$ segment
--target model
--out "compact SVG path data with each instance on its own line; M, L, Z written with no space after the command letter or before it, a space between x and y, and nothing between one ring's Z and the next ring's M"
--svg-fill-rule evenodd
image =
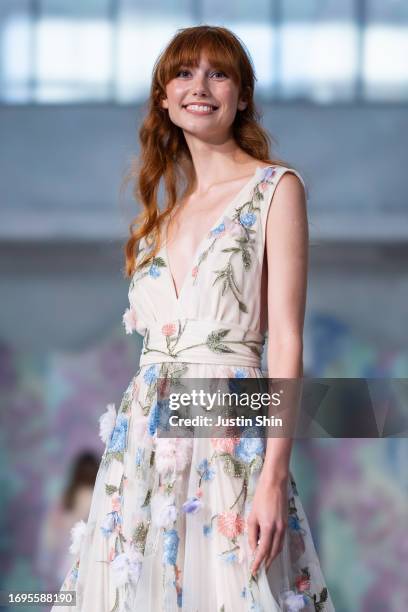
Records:
M126 333L136 331L145 337L139 367L124 394L118 411L111 404L101 419L100 433L106 445L98 473L88 520L77 524L72 533L73 566L60 589L76 591L76 606L55 606L54 612L77 610L84 612L267 612L308 610L330 612L334 611L289 463L292 438L253 438L245 427L239 436L165 437L158 435L163 405L157 399L163 383L186 379L265 378L260 365L265 334L268 328L268 378L302 378L302 343L307 277L308 239L305 184L299 173L288 165L270 158L269 140L254 105L254 72L247 52L239 38L226 28L202 25L179 30L155 63L148 110L140 129L141 151L134 172L136 197L142 206L142 213L132 225L126 248L126 275L130 278L129 305L123 317ZM163 186L163 206L159 207L159 184Z

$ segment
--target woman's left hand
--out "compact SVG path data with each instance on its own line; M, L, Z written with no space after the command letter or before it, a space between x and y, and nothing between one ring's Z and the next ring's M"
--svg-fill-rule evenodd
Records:
M255 576L262 562L265 561L265 569L268 570L274 558L282 551L284 538L288 522L287 478L281 482L265 481L261 473L254 496L251 510L248 519L248 539L250 547L254 554L251 572Z

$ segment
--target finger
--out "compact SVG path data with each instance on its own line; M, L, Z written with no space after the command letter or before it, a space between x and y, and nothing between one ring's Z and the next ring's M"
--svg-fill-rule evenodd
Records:
M281 552L283 548L283 544L286 530L284 526L278 526L275 531L271 548L269 553L266 559L265 566L267 572L272 562L275 558Z
M272 544L273 526L261 526L261 536L252 566L251 570L253 575L256 574L261 564L267 557L269 555Z
M253 519L249 518L248 521L248 541L251 549L254 554L258 544L259 525L256 519Z

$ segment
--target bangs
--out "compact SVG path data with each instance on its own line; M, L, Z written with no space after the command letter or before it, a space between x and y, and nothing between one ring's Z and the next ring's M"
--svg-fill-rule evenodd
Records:
M165 55L162 59L162 69L159 77L163 86L176 76L181 67L198 67L201 54L205 53L209 62L214 69L222 71L236 82L241 88L241 73L236 46L233 41L226 40L224 36L221 37L216 31L210 29L206 29L201 32L191 32L185 31L177 35L167 49Z

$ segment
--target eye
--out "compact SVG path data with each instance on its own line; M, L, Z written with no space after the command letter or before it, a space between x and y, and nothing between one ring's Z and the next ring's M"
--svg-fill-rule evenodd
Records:
M190 70L185 68L178 70L176 77L183 76L187 73L188 75L190 72Z
M227 77L227 75L222 71L215 71L214 70L213 75L221 75L221 79L223 77Z

